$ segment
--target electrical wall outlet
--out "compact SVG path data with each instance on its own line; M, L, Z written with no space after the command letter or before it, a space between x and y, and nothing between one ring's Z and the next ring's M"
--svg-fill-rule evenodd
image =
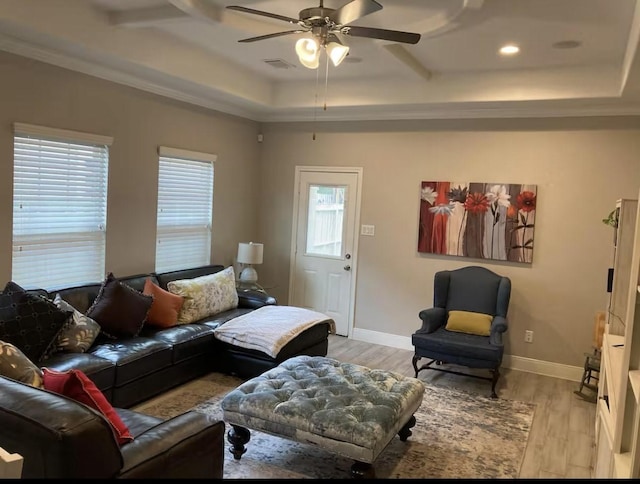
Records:
M529 330L526 330L525 333L525 339L524 337L525 342L530 343L534 342L533 341L533 331Z

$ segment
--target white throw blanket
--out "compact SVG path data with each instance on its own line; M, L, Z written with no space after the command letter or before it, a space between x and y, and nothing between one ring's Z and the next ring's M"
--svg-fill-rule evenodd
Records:
M329 329L331 333L335 333L335 322L328 316L322 313L298 307L273 305L267 305L228 321L215 329L214 334L218 340L241 347L261 351L274 358L285 345L305 330L317 324L324 322L329 323Z

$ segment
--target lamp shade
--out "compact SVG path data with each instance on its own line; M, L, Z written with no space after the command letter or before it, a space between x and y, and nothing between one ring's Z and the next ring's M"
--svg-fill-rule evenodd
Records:
M349 51L349 47L345 45L341 44L337 42L329 42L326 46L326 51L334 66L338 67L347 55Z
M309 37L305 37L298 40L295 46L295 50L302 65L310 69L315 69L319 66L320 46L316 39Z
M237 262L245 264L262 264L263 260L263 244L250 242L248 243L239 243L238 246Z

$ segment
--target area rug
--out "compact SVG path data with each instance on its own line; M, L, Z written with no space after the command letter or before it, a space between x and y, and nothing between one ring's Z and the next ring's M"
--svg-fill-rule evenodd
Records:
M524 455L535 410L535 404L488 397L427 384L422 405L415 414L417 422L412 434L404 443L396 436L374 463L377 478L517 478ZM236 461L225 446L224 479L348 478L353 461L311 446L252 430L246 453ZM169 418L191 409L221 419L220 400L231 390L242 382L239 378L212 373L135 407L137 411L163 418Z

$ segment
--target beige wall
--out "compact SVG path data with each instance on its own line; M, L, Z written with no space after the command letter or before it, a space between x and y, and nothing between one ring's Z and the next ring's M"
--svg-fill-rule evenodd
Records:
M606 309L606 274L612 255L612 229L600 222L613 208L617 198L637 198L640 185L640 118L571 119L323 123L316 124L317 140L312 141L313 124L270 124L264 128L261 195L262 207L261 241L265 243L265 263L259 275L265 284L276 286L272 291L282 301L287 301L294 175L295 165L363 166L363 185L361 223L375 225L375 237L360 237L356 297L355 328L408 337L419 327L418 311L432 305L434 272L474 264L481 265L512 278L512 290L506 348L506 354L582 367L585 352L590 351L595 311ZM534 258L532 265L477 260L417 253L420 182L424 180L460 180L536 184L538 192ZM524 343L525 329L534 330L534 343Z
M0 52L0 282L11 279L12 125L15 121L113 136L110 160L107 246L107 270L124 275L153 270L155 247L157 145L163 145L218 154L215 171L213 263L231 264L240 240L257 240L265 244L264 264L259 268L260 279L282 303L287 303L294 174L295 165L363 166L362 224L375 224L376 236L360 238L355 328L408 338L420 324L416 313L431 305L434 271L479 264L511 277L513 285L506 353L522 357L579 366L590 347L595 312L606 308L605 280L612 253L612 230L601 222L619 198L637 198L640 178L640 118L617 118L386 122L270 124L260 127L257 123L203 109L16 56ZM416 251L420 181L453 179L538 184L535 260L531 266L420 254ZM525 328L534 331L534 344L523 343ZM264 132L264 143L256 143L257 132ZM312 141L312 129L317 130L317 139Z
M214 200L212 262L228 265L234 261L238 241L256 239L258 215L256 211L258 186L256 172L260 146L256 140L259 127L257 123L203 109L10 54L0 53L0 282L11 279L13 122L20 122L105 135L114 137L109 163L106 270L122 276L154 271L157 188L157 149L159 145L217 154L214 171Z

